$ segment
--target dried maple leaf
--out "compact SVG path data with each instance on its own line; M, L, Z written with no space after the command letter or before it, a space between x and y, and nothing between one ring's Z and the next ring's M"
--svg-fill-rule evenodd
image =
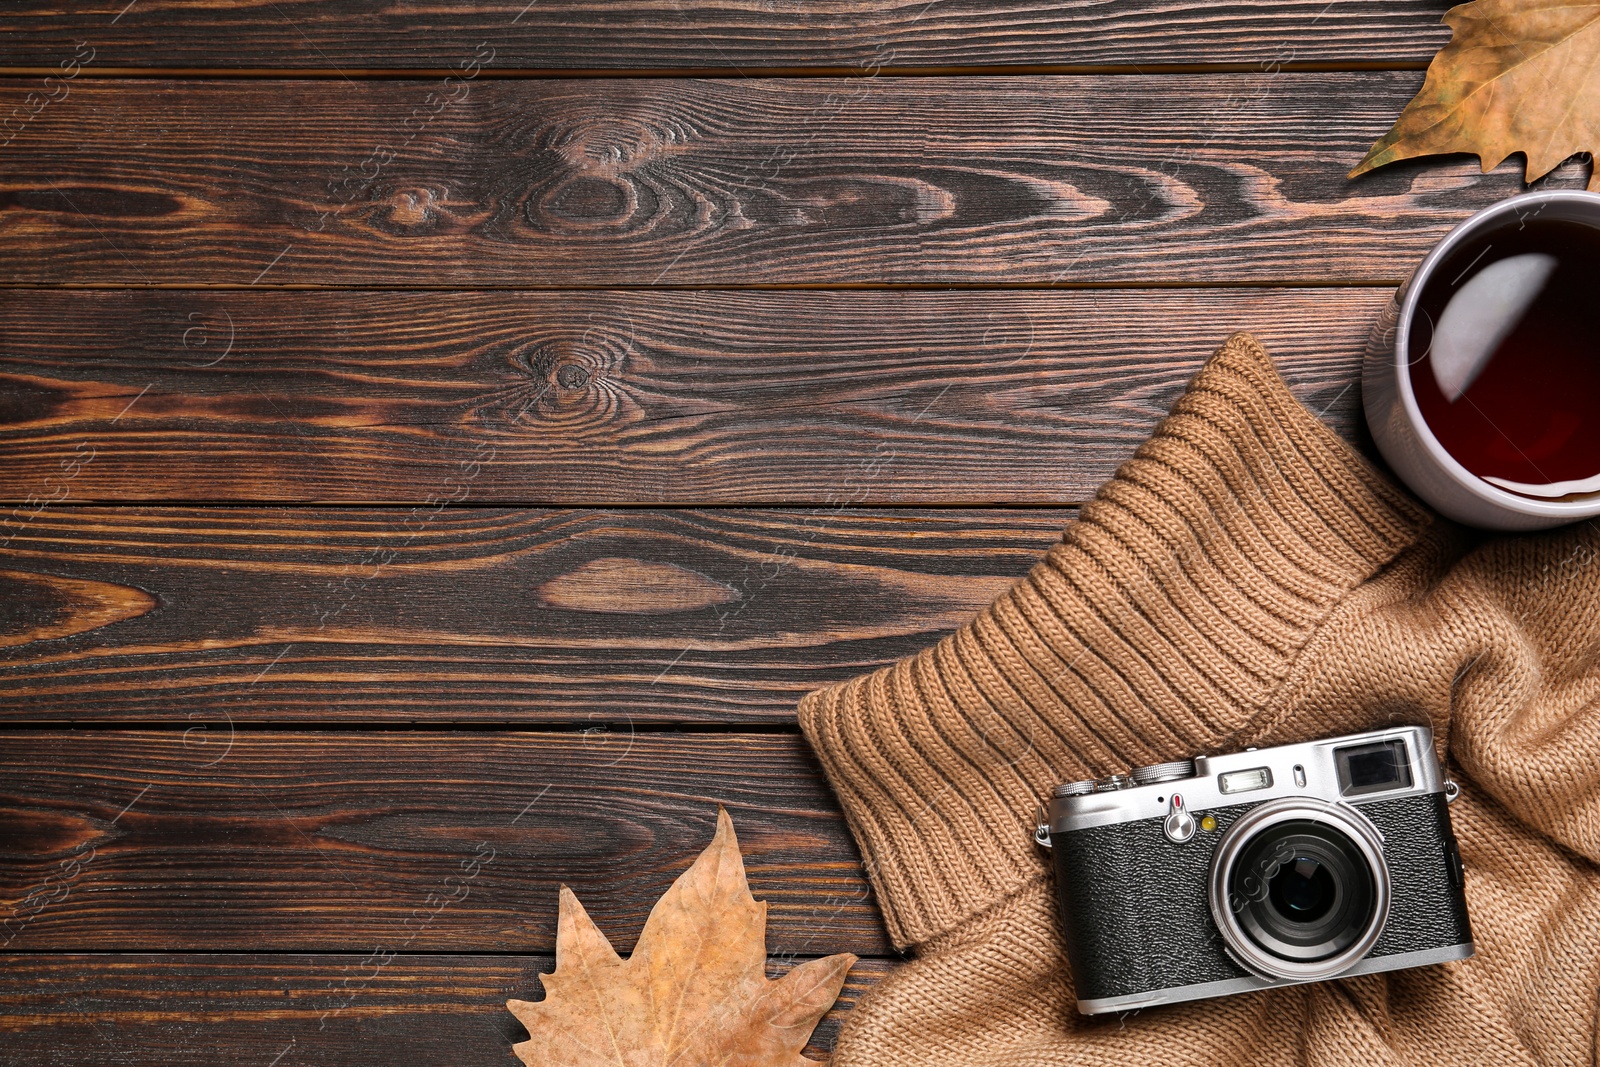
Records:
M1390 130L1349 174L1351 178L1389 162L1418 156L1462 152L1478 154L1485 172L1519 150L1526 154L1526 181L1541 177L1574 153L1600 151L1600 0L1478 0L1449 9L1443 19L1454 31L1450 42L1431 62L1422 88ZM1592 169L1588 188L1600 191L1600 168Z
M730 818L719 808L717 831L711 844L653 907L633 953L622 961L567 887L561 887L555 972L541 976L547 995L538 1003L510 1000L507 1006L531 1035L512 1049L528 1067L815 1067L801 1052L816 1025L836 999L855 956L842 954L803 963L776 981L765 978L766 903L752 898Z

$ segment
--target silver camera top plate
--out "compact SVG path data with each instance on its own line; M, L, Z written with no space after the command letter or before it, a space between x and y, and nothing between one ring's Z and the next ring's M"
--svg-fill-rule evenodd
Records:
M1284 798L1311 798L1333 803L1360 804L1415 793L1443 792L1447 788L1434 750L1431 729L1423 726L1404 726L1269 748L1250 749L1222 755L1194 757L1194 774L1181 778L1166 777L1140 785L1136 775L1115 775L1101 780L1095 791L1052 796L1048 814L1048 834L1040 834L1041 843L1058 833L1148 818L1165 818L1172 812L1172 795L1182 796L1182 806L1192 812ZM1404 742L1408 784L1347 793L1335 752L1396 741Z

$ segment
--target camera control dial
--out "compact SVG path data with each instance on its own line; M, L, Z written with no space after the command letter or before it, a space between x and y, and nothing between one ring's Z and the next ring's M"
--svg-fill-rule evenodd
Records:
M1193 777L1196 772L1195 760L1185 759L1134 768L1129 775L1139 786Z

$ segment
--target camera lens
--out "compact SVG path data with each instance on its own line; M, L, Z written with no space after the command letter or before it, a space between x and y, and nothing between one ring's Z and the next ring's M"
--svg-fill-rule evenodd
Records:
M1337 887L1326 865L1311 855L1298 855L1281 868L1279 874L1269 883L1269 898L1280 914L1291 921L1309 923L1319 919L1330 910L1337 895Z
M1240 814L1224 832L1212 857L1206 893L1212 918L1231 957L1258 976L1289 980L1320 980L1346 972L1372 951L1386 926L1392 889L1382 836L1362 813L1347 806L1305 796L1267 801Z
M1245 842L1229 876L1229 904L1250 940L1267 953L1285 960L1314 961L1336 955L1354 943L1370 927L1376 902L1373 874L1359 847L1341 830L1326 823L1295 819L1270 826Z

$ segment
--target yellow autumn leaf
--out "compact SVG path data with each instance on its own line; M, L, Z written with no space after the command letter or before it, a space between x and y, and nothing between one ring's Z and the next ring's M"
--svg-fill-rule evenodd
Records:
M1462 152L1478 154L1485 172L1518 150L1526 154L1526 180L1534 181L1575 153L1600 151L1600 0L1476 0L1450 9L1443 19L1454 31L1450 43L1437 54L1428 69L1422 89L1405 109L1394 126L1349 174L1351 178L1393 161L1421 156ZM1588 188L1600 191L1600 170L1592 170Z
M765 929L767 905L752 897L730 818L720 808L713 842L653 907L633 953L623 961L566 886L560 892L555 972L540 976L547 996L540 1002L509 1000L507 1006L531 1036L512 1050L531 1067L814 1067L801 1053L819 1020L835 1002L855 955L842 954L803 963L775 981L766 977Z

